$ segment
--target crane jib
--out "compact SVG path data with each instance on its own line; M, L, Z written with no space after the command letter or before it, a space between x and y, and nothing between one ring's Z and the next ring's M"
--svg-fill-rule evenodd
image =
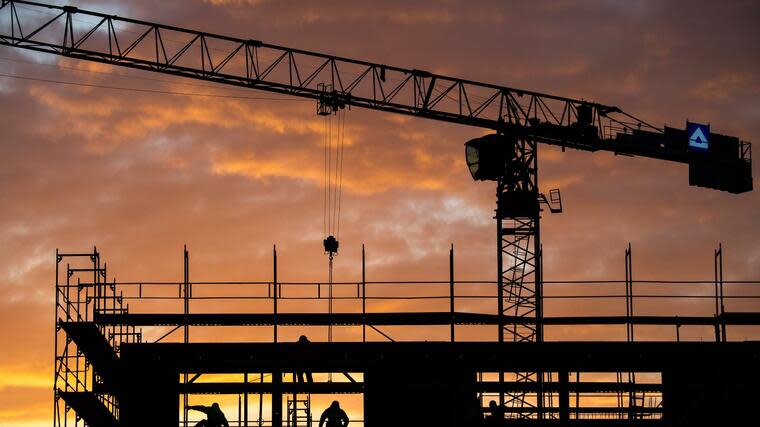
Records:
M75 58L317 100L322 105L335 110L341 107L352 106L489 129L565 148L640 156L690 164L690 184L738 193L752 190L750 144L732 137L701 131L703 138L711 137L710 150L706 141L697 141L684 130L655 127L617 108L592 102L441 75L422 70L409 69L268 44L257 40L241 39L63 6L28 1L2 0L0 7L0 44Z

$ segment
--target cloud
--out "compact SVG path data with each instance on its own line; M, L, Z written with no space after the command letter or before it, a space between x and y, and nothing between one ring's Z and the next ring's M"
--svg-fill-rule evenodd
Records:
M227 6L231 5L235 6L248 5L256 5L262 3L267 0L202 0L206 3L209 3L215 6Z
M690 91L691 96L707 101L717 101L724 100L740 92L745 92L746 95L760 93L760 85L752 75L748 73L742 73L729 72L718 75L717 77L702 81Z
M388 17L391 21L406 24L430 24L451 23L455 18L452 12L445 10L437 9L439 10L414 10L388 11Z
M213 173L223 175L234 175L247 177L255 179L270 178L288 178L300 181L306 181L317 187L324 186L324 164L322 159L317 159L312 155L297 152L274 159L260 158L249 153L243 157L228 157L215 160L211 166ZM417 171L385 170L381 169L357 171L357 169L346 171L341 181L342 187L346 190L361 194L372 194L396 188L442 190L445 186L445 180L429 177L419 177ZM355 160L349 158L344 168L348 170ZM345 157L351 157L349 152ZM425 163L424 158L421 163Z
M191 277L195 280L271 280L272 244L278 244L281 280L327 280L323 250L323 118L315 116L313 102L177 96L0 80L0 256L4 260L0 272L0 425L49 425L51 369L54 248L77 251L97 245L108 261L109 272L120 280L181 280L183 244L191 248ZM211 31L415 68L446 71L466 78L611 103L654 123L678 123L700 114L723 132L759 142L756 71L758 67L756 4L748 4L608 3L581 6L564 2L518 7L500 2L390 2L380 11L369 3L335 2L306 5L289 2L228 2L138 1L99 3L90 8L137 17ZM565 212L558 216L545 212L541 221L547 279L623 279L623 249L632 241L636 278L699 279L712 278L712 249L724 242L727 278L758 279L758 194L731 195L689 187L687 167L660 161L540 147L540 189L562 188ZM358 280L362 242L366 245L369 280L448 280L448 248L455 243L457 280L496 280L495 184L472 181L462 160L462 143L485 131L407 116L355 109L348 112L340 257L336 261L336 278ZM155 90L260 97L267 94L53 57L6 48L2 53L49 65L15 64L8 68L18 75ZM554 329L552 337L618 337L620 330ZM648 302L647 311L709 313L709 306ZM618 305L559 305L547 313L581 314ZM375 310L428 308L396 301L377 303ZM712 30L703 34L692 29L710 15ZM389 331L407 339L421 339L418 330ZM493 309L486 303L467 302L468 310ZM647 337L662 339L669 331L647 331ZM694 330L688 335L695 340L711 331ZM423 287L407 287L393 292L418 292ZM29 413L40 413L44 421L31 420ZM591 292L577 287L567 292Z
M32 370L11 369L5 365L0 372L0 391L7 393L12 389L17 387L36 388L42 388L48 391L52 383L52 372L48 375L44 375L42 371L38 369Z

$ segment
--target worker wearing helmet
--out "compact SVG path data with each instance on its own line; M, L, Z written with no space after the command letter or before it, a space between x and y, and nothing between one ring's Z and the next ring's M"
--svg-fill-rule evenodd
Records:
M322 413L320 420L319 427L322 427L326 422L326 427L346 427L349 423L349 419L344 411L340 407L338 401L333 401L331 405Z
M227 419L217 403L215 402L210 407L199 405L188 406L188 410L195 410L206 414L206 419L198 422L194 427L229 427Z
M298 370L294 373L296 382L301 383L307 382L308 383L313 383L313 379L312 372L308 370ZM308 355L310 341L305 335L301 335L297 342L301 352L304 356ZM306 380L304 382L304 375Z

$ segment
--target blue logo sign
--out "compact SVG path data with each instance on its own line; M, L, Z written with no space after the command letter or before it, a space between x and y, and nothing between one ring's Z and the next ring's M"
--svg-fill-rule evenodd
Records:
M710 127L707 125L687 122L687 133L689 140L689 151L705 152L709 150Z

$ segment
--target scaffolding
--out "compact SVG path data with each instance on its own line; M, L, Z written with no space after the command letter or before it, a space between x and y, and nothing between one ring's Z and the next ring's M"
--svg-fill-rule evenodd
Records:
M500 281L455 280L453 245L449 253L449 280L415 282L368 281L363 247L361 281L332 283L336 290L329 296L324 282L289 282L278 280L277 251L273 251L272 280L244 282L202 282L189 279L189 254L185 248L181 282L119 282L109 278L99 252L56 253L55 427L131 425L121 399L131 400L127 377L145 375L168 383L169 405L176 399L178 412L166 412L181 427L195 424L187 409L193 396L220 395L237 397L237 418L230 421L232 426L312 426L314 396L356 395L365 402L361 424L379 425L378 397L414 372L422 385L408 386L410 399L434 404L436 389L477 413L479 418L494 416L535 425L560 420L660 423L680 407L677 399L664 397L675 388L681 394L679 382L672 383L675 355L694 352L718 361L730 351L752 361L760 352L755 344L729 341L730 328L751 328L760 334L760 313L729 308L753 307L760 298L760 282L723 280L722 246L715 251L715 278L702 281L634 280L631 246L625 249L625 279L604 281L543 281L542 306L547 308L540 320L505 315L499 308ZM579 342L551 338L538 342L503 342L503 328L506 323L546 328L611 327L625 329L625 335L608 336L611 342ZM283 341L282 332L305 327L329 327L356 329L353 340L310 343L306 349L293 341ZM653 299L694 303L705 309L703 315L636 315L633 302ZM579 301L621 301L625 302L625 314L562 315L562 304L580 307ZM223 335L221 327L240 327L257 333L226 343L201 333L212 328L215 338ZM293 311L298 304L325 305L328 299L340 302L344 310ZM674 328L669 338L658 332L659 343L637 340L649 328ZM684 326L704 340L704 330L715 331L713 344L682 339ZM554 290L581 285L597 285L601 292L561 294ZM530 404L489 407L502 396L518 396ZM396 301L402 309L390 312L372 310L373 303ZM297 371L312 370L316 381L296 381ZM693 292L672 294L661 291L688 284ZM541 381L525 382L525 372L541 372ZM475 342L464 332L473 328L483 332ZM625 292L609 292L610 287L623 287ZM411 309L409 303L428 310ZM197 328L198 339L189 333Z
M123 303L123 293L117 292L116 282L107 282L107 267L95 247L90 253L67 253L56 251L55 314L54 412L54 426L105 425L116 425L119 418L118 403L115 395L98 390L98 386L116 374L114 370L122 345L142 342L141 333L133 326L122 324L107 325L92 322L94 318L101 314L124 315L129 314L128 305ZM103 339L93 342L82 340L81 337L92 333L93 327ZM96 362L100 369L93 369Z

